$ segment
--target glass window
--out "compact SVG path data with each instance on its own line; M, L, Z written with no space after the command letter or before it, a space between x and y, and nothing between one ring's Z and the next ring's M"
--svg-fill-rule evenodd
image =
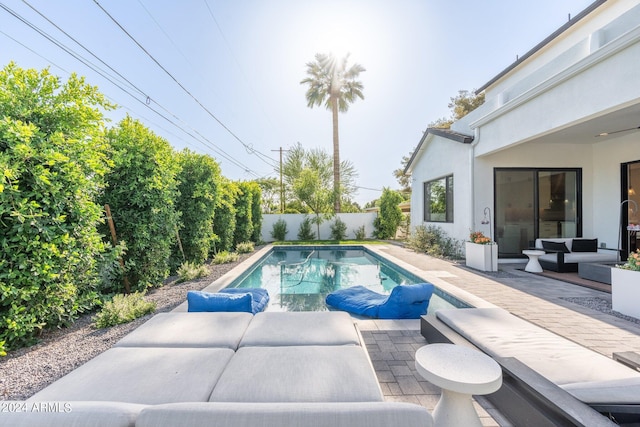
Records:
M424 183L424 214L423 219L427 222L453 222L453 176L452 175L435 180Z

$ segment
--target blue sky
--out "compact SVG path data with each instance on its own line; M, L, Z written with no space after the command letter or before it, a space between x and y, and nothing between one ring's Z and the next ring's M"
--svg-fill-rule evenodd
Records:
M356 200L361 204L379 197L382 187L399 188L393 172L417 144L428 123L451 114L446 104L461 89L471 90L480 87L564 23L589 5L592 0L541 0L531 1L493 0L185 0L0 0L1 4L120 81L115 85L58 47L4 9L0 7L0 62L3 66L12 60L25 69L51 67L51 71L65 80L71 71L82 75L121 107L109 117L115 122L128 113L165 138L178 150L185 147L217 158L226 177L243 180L277 175L278 147L286 149L299 142L305 147L332 151L331 114L323 108L308 109L301 80L305 78L306 63L313 60L316 53L351 53L350 59L368 69L361 75L366 99L357 101L340 119L341 158L351 160L359 174ZM83 45L84 50L45 18ZM126 33L144 47L143 51Z

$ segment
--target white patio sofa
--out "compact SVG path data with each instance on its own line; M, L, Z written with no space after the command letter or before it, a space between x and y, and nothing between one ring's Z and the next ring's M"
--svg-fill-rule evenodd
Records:
M197 426L282 426L371 427L395 425L414 427L431 427L433 418L424 407L407 403L385 402L374 370L358 330L349 315L343 312L261 313L254 316L248 313L196 313L172 312L157 315L106 351L22 402L1 402L10 410L0 414L0 426L164 427L180 425Z
M464 339L499 362L507 371L504 376L516 379L505 378L504 385L527 390L538 388L546 401L540 404L550 406L544 410L548 413L564 411L568 407L570 417L576 417L570 425L601 426L614 425L603 417L595 417L586 410L592 408L601 413L610 413L621 419L625 417L631 419L635 427L640 420L640 372L518 317L501 308L442 309L436 312L435 316L423 317L422 334L431 342L429 327L441 322ZM528 370L532 370L548 381L543 381L529 374ZM523 416L524 408L515 406L518 416ZM514 408L498 408L505 414ZM524 378L525 385L513 385ZM520 364L513 364L509 359L516 359ZM544 425L539 420L532 425ZM589 406L580 407L579 402Z
M535 249L544 251L547 253L539 257L539 261L543 269L559 272L574 272L578 271L578 263L612 263L617 261L617 251L612 249L598 248L598 243L597 239L576 238L538 238L535 242ZM550 242L555 245L560 245L555 249L551 248L544 242ZM564 251L559 249L566 247Z

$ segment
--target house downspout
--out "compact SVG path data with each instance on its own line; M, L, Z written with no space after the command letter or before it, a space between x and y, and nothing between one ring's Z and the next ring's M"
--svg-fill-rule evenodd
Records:
M471 148L469 152L469 169L471 184L470 207L471 229L474 230L476 229L475 222L475 189L476 185L475 180L475 148L479 141L480 131L479 127L474 129L474 139L471 144Z

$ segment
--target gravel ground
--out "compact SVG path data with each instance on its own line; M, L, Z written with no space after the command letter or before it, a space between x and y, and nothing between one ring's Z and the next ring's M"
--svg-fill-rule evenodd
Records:
M43 333L37 345L9 352L7 356L0 358L0 400L24 400L87 361L108 349L125 335L142 324L153 315L148 315L129 323L104 329L96 329L92 324L93 313L82 316L70 328L48 330ZM156 313L170 311L186 300L186 293L190 290L200 290L229 271L252 254L242 254L237 262L219 265L209 265L210 272L208 276L197 280L176 284L170 281L162 287L150 290L146 297L157 304Z

